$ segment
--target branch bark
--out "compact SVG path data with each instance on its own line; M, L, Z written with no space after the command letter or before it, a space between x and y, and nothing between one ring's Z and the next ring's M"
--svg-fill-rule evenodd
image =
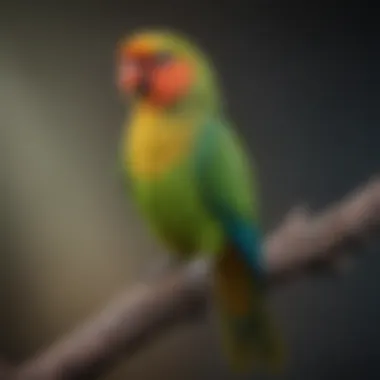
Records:
M10 379L22 380L95 379L121 356L125 357L135 352L139 347L163 332L166 328L202 312L207 302L209 291L209 262L197 261L169 276L161 282L151 285L139 285L133 290L123 294L100 313L60 341L19 366ZM313 215L304 208L295 208L278 228L265 239L265 256L269 270L270 279L274 282L291 278L298 273L308 273L314 267L325 268L333 267L337 261L347 256L347 249L352 249L353 243L364 243L380 229L380 179L374 178L368 184L325 211Z

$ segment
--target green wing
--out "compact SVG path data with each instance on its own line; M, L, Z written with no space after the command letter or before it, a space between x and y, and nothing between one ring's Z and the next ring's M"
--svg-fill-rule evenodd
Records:
M238 250L249 264L251 268L258 272L261 267L261 249L260 244L261 236L258 218L258 199L253 166L249 161L241 142L232 129L222 122L211 122L206 125L199 142L197 156L196 171L201 197L205 206L222 224L226 235L231 243L235 245Z

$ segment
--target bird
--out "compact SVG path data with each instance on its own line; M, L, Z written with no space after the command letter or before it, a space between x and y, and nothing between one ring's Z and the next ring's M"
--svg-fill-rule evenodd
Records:
M229 366L240 373L257 369L271 370L282 368L284 361L284 351L282 339L269 312L265 297L267 286L267 269L263 252L263 233L260 221L259 190L256 167L250 159L236 126L226 110L226 98L213 62L195 42L183 34L165 29L142 29L124 36L118 43L116 49L116 86L129 112L124 121L117 151L117 159L128 188L129 197L134 201L149 230L173 257L186 261L207 256L212 262L212 291L220 334L220 343Z

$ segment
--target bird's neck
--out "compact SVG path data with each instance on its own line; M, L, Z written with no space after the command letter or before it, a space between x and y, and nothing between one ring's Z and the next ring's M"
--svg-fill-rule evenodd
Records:
M172 113L160 108L144 103L134 104L123 138L123 156L130 171L134 176L140 179L153 179L169 170L180 163L190 150L198 125L200 125L195 118L188 118L180 113Z

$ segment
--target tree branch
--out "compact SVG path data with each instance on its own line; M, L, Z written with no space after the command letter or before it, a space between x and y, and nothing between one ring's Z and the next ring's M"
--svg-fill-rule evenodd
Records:
M204 310L209 292L209 262L198 261L189 265L155 285L139 285L133 290L123 294L97 316L87 322L65 338L21 365L13 374L12 380L24 380L92 379L96 378L118 359L132 354L143 344L154 338L166 328L187 318L193 317ZM380 226L380 179L373 179L368 184L325 211L312 216L305 208L296 208L284 221L265 241L265 255L271 280L282 280L292 277L298 273L308 272L318 264L318 268L328 268L346 256L347 251L355 243L364 243Z

